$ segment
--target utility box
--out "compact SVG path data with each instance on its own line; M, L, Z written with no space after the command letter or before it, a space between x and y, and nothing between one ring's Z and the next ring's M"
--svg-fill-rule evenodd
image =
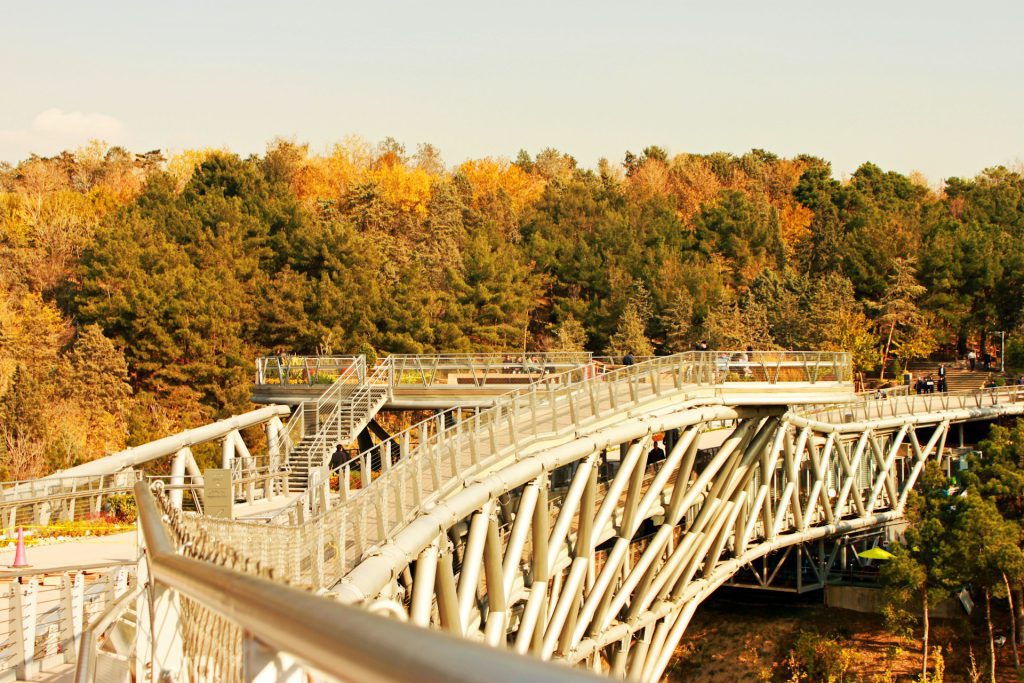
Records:
M204 512L206 516L229 519L233 519L233 509L234 497L231 476L233 472L229 469L206 469L204 473Z

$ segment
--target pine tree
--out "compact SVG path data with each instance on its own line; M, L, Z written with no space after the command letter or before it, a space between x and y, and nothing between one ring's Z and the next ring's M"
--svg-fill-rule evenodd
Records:
M490 349L499 350L517 348L522 346L530 315L536 303L539 288L537 278L522 260L517 249L502 238L495 227L481 229L470 238L463 253L462 268L449 270L451 286L454 302L445 319L457 325L475 349Z
M70 360L74 381L71 386L75 398L84 403L89 403L97 410L119 415L125 411L132 392L131 387L128 382L128 369L123 353L114 346L113 342L104 335L98 324L84 326L70 354Z
M569 352L584 351L586 346L587 336L586 331L581 323L570 313L565 320L559 325L557 329L555 346L553 350Z
M881 315L878 320L880 331L886 340L882 352L880 379L884 378L885 369L891 351L895 350L904 361L925 355L934 349L934 337L926 317L918 307L918 301L926 290L917 281L915 263L913 259L898 259L894 260L894 271L890 277L887 289L879 305Z
M665 332L665 339L664 343L665 349L671 353L679 353L690 349L693 341L691 332L692 328L693 305L691 297L686 293L678 293L674 298L666 311L661 317L662 326Z
M644 316L642 304L634 300L630 300L627 304L615 333L611 336L609 344L609 352L614 356L623 356L629 353L635 356L646 356L653 355L653 347L649 339L646 335L646 320Z
M956 585L954 576L950 573L951 553L950 529L956 514L956 509L948 494L950 484L938 463L931 460L922 472L917 488L910 493L905 509L908 523L903 544L893 549L895 557L881 566L881 575L887 601L887 616L891 624L901 621L900 617L910 606L917 605L921 611L922 637L922 681L928 680L928 668L931 606L945 598Z

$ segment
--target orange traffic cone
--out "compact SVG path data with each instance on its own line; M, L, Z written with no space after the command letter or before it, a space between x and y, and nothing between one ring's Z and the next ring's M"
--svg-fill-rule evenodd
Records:
M19 526L18 531L18 535L14 563L10 566L13 568L22 568L30 566L27 559L23 533L23 529Z

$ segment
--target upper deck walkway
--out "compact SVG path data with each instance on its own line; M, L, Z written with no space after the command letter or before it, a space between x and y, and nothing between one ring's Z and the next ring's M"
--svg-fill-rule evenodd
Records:
M586 352L523 353L393 355L386 357L392 366L384 384L389 391L385 409L444 409L457 406L472 407L489 404L497 397L519 387L576 369L582 377L584 372L600 372L605 365ZM296 405L319 397L335 380L360 361L360 356L282 356L258 357L252 400L256 403Z
M618 367L608 357L596 357L590 352L502 352L496 353L458 354L389 355L391 371L375 380L361 377L359 381L379 381L388 389L384 409L440 409L489 406L500 396L534 383L565 384L600 375ZM297 405L321 397L333 382L362 361L360 356L282 356L258 357L252 400L256 403ZM821 354L767 352L717 351L702 354L720 381L756 383L786 381L806 381L823 387L827 382L840 380L848 388L850 380L848 361L840 361L843 367L820 364Z

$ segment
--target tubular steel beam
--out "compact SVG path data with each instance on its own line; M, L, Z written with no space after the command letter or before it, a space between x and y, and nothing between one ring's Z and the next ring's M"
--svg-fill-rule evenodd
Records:
M50 479L92 475L109 474L141 464L157 458L172 455L184 448L225 437L232 432L265 423L273 418L290 414L290 409L286 406L274 405L200 427L184 431L146 444L121 451L48 476L42 479Z

